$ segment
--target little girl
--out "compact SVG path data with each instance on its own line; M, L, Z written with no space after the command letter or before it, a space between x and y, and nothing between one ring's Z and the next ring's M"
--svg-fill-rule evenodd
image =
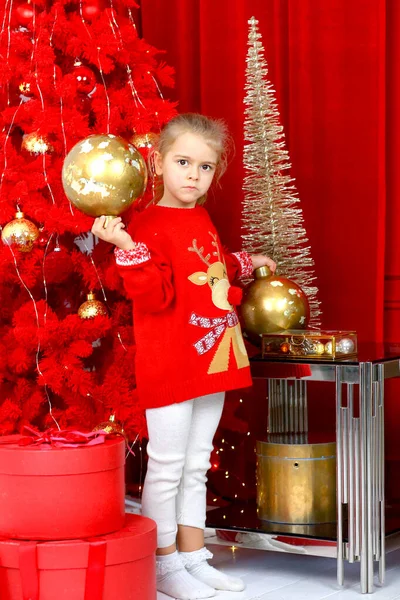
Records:
M154 157L155 169L163 190L159 201L135 218L128 234L120 218L112 219L104 229L105 217L96 218L92 231L95 235L115 245L116 261L128 295L133 301L136 348L135 370L139 400L145 409L148 429L148 466L142 501L142 513L156 521L158 530L157 589L178 600L190 600L213 597L216 590L242 591L245 586L241 580L227 576L208 564L212 554L203 546L206 511L206 483L214 437L221 415L226 391L251 386L249 364L234 304L240 303L240 290L229 284L242 277L249 278L255 268L266 265L275 271L275 263L264 255L251 256L243 252L229 254L224 251L217 232L207 212L202 206L214 177L219 178L226 165L226 129L223 123L195 114L183 114L172 119L162 130Z

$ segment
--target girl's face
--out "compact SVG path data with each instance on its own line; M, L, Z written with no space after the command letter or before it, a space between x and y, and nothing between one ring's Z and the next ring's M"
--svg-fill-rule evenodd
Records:
M165 155L161 156L159 152L155 152L155 166L157 175L163 175L164 193L159 203L160 205L183 208L193 208L198 200L207 192L212 182L218 159L217 153L205 141L201 136L187 132L178 136Z

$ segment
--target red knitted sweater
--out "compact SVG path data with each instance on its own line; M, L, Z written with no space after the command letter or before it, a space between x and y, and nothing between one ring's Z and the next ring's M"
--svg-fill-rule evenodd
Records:
M251 386L251 380L248 360L236 312L231 303L240 303L238 289L229 284L240 277L250 277L252 270L251 259L247 253L228 254L224 252L217 233L206 210L198 205L194 208L175 208L155 205L149 208L136 217L130 231L137 248L128 251L116 249L116 260L128 295L133 301L135 337L137 350L135 363L137 387L140 403L145 408L159 407L213 393Z

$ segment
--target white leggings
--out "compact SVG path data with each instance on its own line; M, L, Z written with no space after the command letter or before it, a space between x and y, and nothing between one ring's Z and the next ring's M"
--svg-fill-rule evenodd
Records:
M147 448L148 464L142 499L142 514L151 518L157 523L158 539L158 547L163 548L175 544L178 524L199 528L205 528L206 508L206 492L207 472L210 467L210 455L213 448L213 438L222 414L225 393L222 392L167 406L146 411L149 440Z

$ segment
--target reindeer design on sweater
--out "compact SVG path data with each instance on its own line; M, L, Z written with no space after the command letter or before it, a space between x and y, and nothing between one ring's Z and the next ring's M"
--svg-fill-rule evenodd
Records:
M195 253L207 267L207 271L198 271L191 274L188 279L197 286L209 285L213 304L220 309L228 312L225 316L213 318L202 317L193 312L189 320L189 324L211 330L193 345L200 356L209 351L217 344L217 348L208 370L208 374L224 372L228 370L231 344L238 369L249 365L248 357L244 344L237 315L228 299L228 292L230 287L225 263L221 255L216 235L209 232L214 250L212 254L218 261L210 262L211 254L204 255L204 247L198 248L196 239L193 239L192 246L187 249Z

